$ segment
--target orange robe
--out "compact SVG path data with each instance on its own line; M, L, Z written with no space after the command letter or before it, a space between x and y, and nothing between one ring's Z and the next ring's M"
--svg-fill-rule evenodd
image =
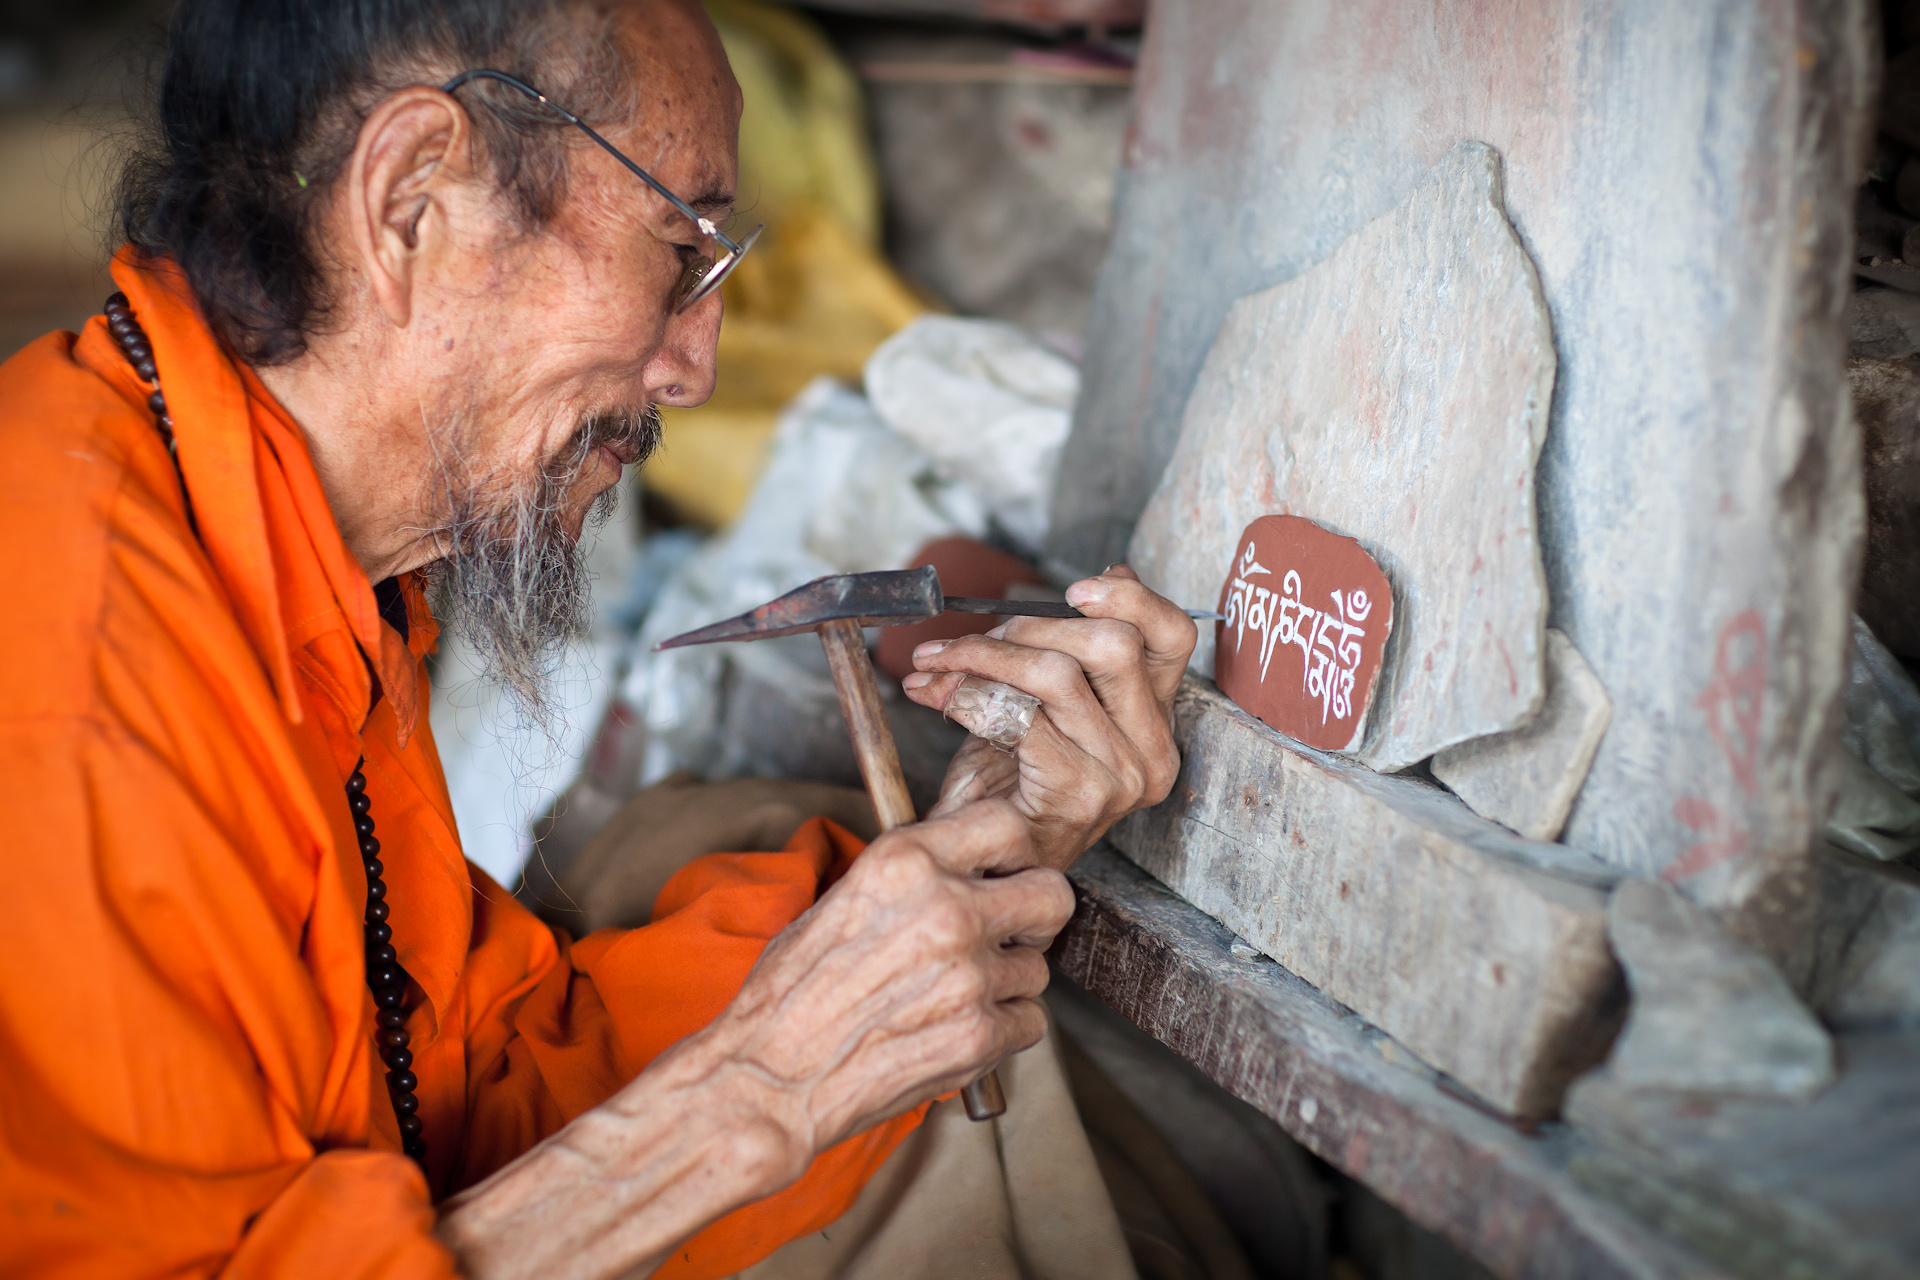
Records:
M859 843L817 819L782 852L701 859L666 886L654 925L574 940L545 927L463 857L426 713L424 658L435 633L416 585L408 584L411 644L380 619L371 586L340 538L300 432L250 372L219 345L175 272L137 269L123 254L113 272L152 341L199 537L140 384L98 317L79 334L51 333L0 367L0 547L11 622L0 636L0 1068L0 1275L444 1276L453 1262L433 1235L433 1199L479 1180L617 1089L667 1047L707 1023L731 1000L768 938L806 909ZM361 938L366 886L342 786L363 755L401 964L414 978L408 1014L428 1157L425 1177L404 1155L374 1044ZM838 1217L924 1109L857 1136L819 1157L799 1184L721 1219L679 1247L659 1276L724 1276Z

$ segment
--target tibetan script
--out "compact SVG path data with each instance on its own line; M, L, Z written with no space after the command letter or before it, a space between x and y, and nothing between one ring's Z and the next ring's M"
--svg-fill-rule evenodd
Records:
M1242 533L1221 593L1214 673L1219 688L1243 708L1279 731L1322 750L1351 751L1360 746L1392 619L1392 596L1383 572L1356 540L1333 534L1310 520L1294 516L1262 516Z

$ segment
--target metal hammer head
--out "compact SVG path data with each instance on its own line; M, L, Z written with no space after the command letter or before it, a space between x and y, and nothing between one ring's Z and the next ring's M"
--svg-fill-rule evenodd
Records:
M922 621L941 614L945 605L938 573L932 565L915 569L839 575L820 578L737 617L684 633L655 645L656 650L724 641L758 640L810 631L829 621L851 618L863 626L886 626Z

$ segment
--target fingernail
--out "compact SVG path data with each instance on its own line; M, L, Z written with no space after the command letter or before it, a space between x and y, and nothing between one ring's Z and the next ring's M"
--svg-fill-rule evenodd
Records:
M939 653L951 644L951 640L935 640L922 643L915 648L913 656L917 658L931 656Z
M930 683L934 677L934 673L920 672L912 672L905 676L901 682L903 689L910 691L919 689Z
M1008 632L1011 623L1002 623L985 633L988 638L998 640L1004 640Z
M1090 579L1075 583L1068 588L1065 593L1068 602L1076 607L1104 601L1110 593L1111 585L1097 579Z

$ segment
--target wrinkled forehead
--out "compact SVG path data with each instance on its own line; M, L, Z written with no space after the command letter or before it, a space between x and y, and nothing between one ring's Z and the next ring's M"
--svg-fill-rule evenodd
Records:
M634 77L635 133L649 140L641 149L655 151L659 157L696 157L722 171L700 175L706 179L723 179L730 192L737 148L741 95L717 31L698 0L629 0L619 9L617 31L628 47Z

